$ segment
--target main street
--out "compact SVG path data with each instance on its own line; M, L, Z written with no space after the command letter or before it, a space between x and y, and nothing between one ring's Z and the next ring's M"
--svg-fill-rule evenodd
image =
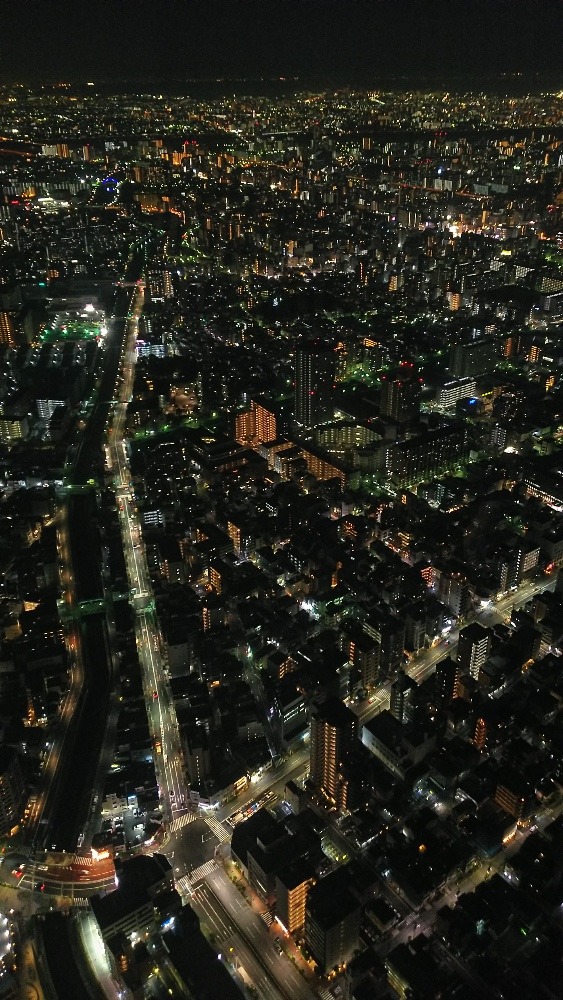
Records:
M142 298L140 295L128 319L127 332L122 355L121 376L108 447L110 465L114 478L122 540L135 619L137 650L142 676L146 707L160 792L166 819L169 820L187 811L188 791L186 783L176 713L168 679L165 659L162 653L162 641L157 622L152 595L151 583L144 550L140 523L132 489L125 439L125 430L127 406L132 394L136 359L136 344L139 318L142 311Z
M95 860L90 857L73 854L38 853L30 858L16 854L6 857L2 869L2 879L7 886L51 896L59 896L67 898L83 898L96 892L110 890L115 887L115 868L112 858Z
M249 906L221 868L216 868L206 875L203 883L193 892L190 902L202 920L213 933L221 950L231 962L236 958L243 966L262 996L269 1000L279 1000L280 996L289 1000L310 1000L318 995L286 955L278 953L274 941L261 917Z

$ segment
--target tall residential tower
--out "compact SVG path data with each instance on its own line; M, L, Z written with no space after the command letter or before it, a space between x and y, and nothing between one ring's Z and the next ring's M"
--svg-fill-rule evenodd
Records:
M310 779L313 785L332 803L343 809L346 804L346 787L342 772L342 766L357 739L357 716L337 698L329 698L324 703L314 706L311 719L310 764Z
M297 344L295 362L295 421L304 428L309 429L333 419L333 392L335 373L335 350L334 345L319 339L309 341L303 340Z

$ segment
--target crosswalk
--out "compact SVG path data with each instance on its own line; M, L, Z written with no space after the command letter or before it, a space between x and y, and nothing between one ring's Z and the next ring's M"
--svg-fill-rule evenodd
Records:
M206 816L205 821L220 843L226 843L230 841L230 834L225 829L222 824L217 821L213 816Z
M198 867L188 874L188 878L190 879L190 883L193 885L200 881L209 873L217 869L217 863L213 858Z
M181 893L188 893L194 885L203 880L206 875L217 868L217 862L213 859L211 859L181 878L176 880L176 886Z
M73 867L84 868L95 866L97 863L91 855L82 856L77 854L58 852L43 852L34 857L31 863L36 866L45 865L53 866L55 865L61 868ZM18 849L18 854L23 852Z
M269 910L261 911L260 915L269 928L273 922L274 918L272 914Z
M175 885L180 894L185 895L189 893L191 889L191 885L189 876L183 876L180 878L175 880Z
M317 990L319 997L321 997L321 1000L334 1000L333 996L327 988L320 986Z
M230 841L230 833L225 829L223 825L212 816L207 815L202 817L210 829L221 844L226 843ZM182 829L182 828L200 818L198 813L190 811L172 819L168 826L168 833L174 833Z
M168 827L169 832L173 833L181 829L198 818L196 813L191 812L187 812L173 819L170 823Z

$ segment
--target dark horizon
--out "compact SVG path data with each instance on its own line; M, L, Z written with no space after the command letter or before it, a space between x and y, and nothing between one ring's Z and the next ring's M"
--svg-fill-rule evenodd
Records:
M193 77L177 78L173 76L113 77L91 81L71 77L58 81L9 81L1 86L29 88L32 92L40 89L53 94L60 94L62 83L75 95L92 94L114 96L158 94L171 98L189 97L195 100L214 100L223 98L242 97L281 99L307 92L360 93L372 90L401 93L410 91L429 92L447 91L453 94L473 93L480 92L501 97L517 97L559 91L563 86L563 69L560 73L523 75L517 73L446 75L423 76L418 74L397 76L380 74L352 79L333 75L255 76Z
M77 16L77 6L66 0L29 3L24 21L20 7L11 0L0 0L0 18L3 28L0 44L0 82L7 83L85 82L162 81L223 81L298 77L300 81L327 81L321 85L375 85L389 79L413 82L494 79L507 79L514 83L535 82L541 91L543 80L561 80L563 61L563 6L560 0L439 0L213 0L193 4L186 0L165 0L157 5L129 0L98 0L88 5L86 16Z

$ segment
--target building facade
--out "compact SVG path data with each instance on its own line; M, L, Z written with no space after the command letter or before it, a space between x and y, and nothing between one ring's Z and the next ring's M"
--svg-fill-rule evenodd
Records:
M311 341L301 341L296 350L295 365L295 389L294 410L295 422L307 430L333 419L333 390L335 374L335 353L334 346L318 339Z

